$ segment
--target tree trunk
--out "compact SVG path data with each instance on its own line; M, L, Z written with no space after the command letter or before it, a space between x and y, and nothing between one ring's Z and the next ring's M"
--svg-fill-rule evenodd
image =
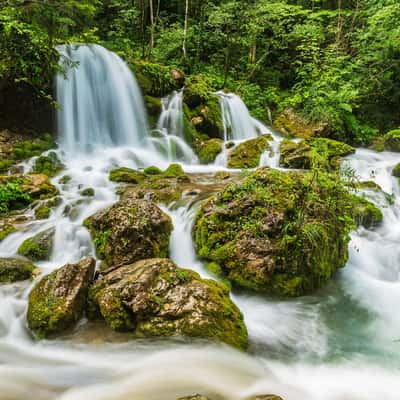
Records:
M151 56L153 48L154 48L154 15L153 4L153 0L149 0L150 12L150 21L151 25L150 34L149 55L150 56Z
M189 4L189 0L186 0L185 7L185 16L184 25L183 38L182 49L183 53L183 57L186 58L187 54L186 43L187 32L188 26L188 22Z

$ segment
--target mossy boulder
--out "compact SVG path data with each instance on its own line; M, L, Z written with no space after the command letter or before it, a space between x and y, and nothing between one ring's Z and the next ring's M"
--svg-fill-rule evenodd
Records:
M399 163L393 168L392 173L392 175L396 177L400 178L400 163Z
M283 140L280 145L280 166L284 168L309 169L313 166L317 165L325 167L328 169L335 169L339 168L342 157L355 153L355 148L345 143L330 139L324 138L310 138L297 143L286 139Z
M51 152L45 156L41 156L37 158L33 167L33 173L43 174L52 177L56 176L64 167L60 160L55 152Z
M80 192L81 196L86 197L91 197L95 196L95 190L92 188L86 188L84 189Z
M396 152L400 152L400 129L396 129L387 133L384 137L384 149L388 151Z
M364 197L354 196L353 199L353 208L352 213L354 218L357 225L361 225L368 229L372 229L377 227L381 224L383 219L383 215L382 211Z
M191 144L190 138L194 139L199 135L204 134L209 137L218 138L222 136L223 132L223 126L219 99L214 90L205 77L201 75L197 75L192 77L185 86L183 93L183 104L185 135ZM196 134L190 130L194 128Z
M329 132L329 126L325 123L321 123L315 124L311 123L301 116L294 110L290 108L288 108L281 113L274 121L275 127L281 131L285 135L289 137L293 137L308 138L316 136L326 136Z
M53 246L55 232L55 228L50 228L46 230L41 232L40 232L34 236L25 240L18 249L18 254L27 258L34 261L44 261L50 258Z
M51 208L43 204L44 205L41 205L35 209L35 218L40 220L49 218L51 212Z
M268 140L266 139L269 137L264 135L257 138L251 139L241 143L230 151L228 157L228 167L237 169L254 168L259 166L261 156L263 152L268 150L270 147Z
M0 242L2 241L11 234L15 232L16 230L15 226L14 225L7 222L3 222L5 223L0 223Z
M181 165L179 164L173 163L172 165L171 163L163 173L164 176L167 177L181 177L185 176L185 173Z
M204 140L198 139L194 145L194 149L198 157L200 162L204 164L208 164L214 162L217 156L222 152L223 148L223 140L214 138L216 139L210 139Z
M162 173L163 173L161 169L155 166L150 166L146 168L145 167L144 171L143 171L145 175L162 175Z
M88 288L94 276L95 260L91 258L86 258L75 264L68 264L54 271L39 281L32 290L29 296L29 301L27 315L27 320L28 326L32 333L38 338L46 338L61 333L73 327L79 320L82 316L86 305Z
M144 173L130 168L125 167L121 167L121 168L114 169L110 171L109 175L109 179L112 181L117 182L122 182L136 184L141 183L146 177Z
M172 230L172 223L169 217L155 204L149 201L132 199L126 199L120 201L109 207L93 215L85 220L84 224L89 230L92 236L98 256L105 261L106 265L111 266L127 263L131 263L141 259L157 257L166 257L168 254L170 234Z
M9 283L31 279L33 273L36 268L34 264L30 261L26 259L22 258L0 258L0 282L5 283Z
M322 286L330 279L337 269L344 266L348 257L349 232L354 228L352 215L353 199L336 175L321 174L316 178L312 173L284 172L266 168L261 168L246 177L241 184L231 184L209 200L201 207L196 218L193 230L195 246L200 257L207 261L213 270L236 285L242 287L283 296L300 296Z
M223 285L211 280L202 279L196 272L178 267L169 259L149 259L139 261L133 264L125 265L111 271L94 283L89 292L89 316L93 318L98 317L104 318L107 324L114 330L132 332L139 336L152 337L159 337L181 335L191 337L206 338L223 342L244 350L247 346L247 333L242 314L229 297L229 290Z

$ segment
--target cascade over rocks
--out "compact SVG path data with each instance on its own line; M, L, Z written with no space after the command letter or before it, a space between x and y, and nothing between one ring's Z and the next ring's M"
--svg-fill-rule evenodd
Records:
M91 258L85 258L75 264L68 264L54 271L40 280L31 291L29 298L29 302L27 316L28 327L36 337L43 338L62 333L66 330L73 327L79 320L82 316L85 308L88 288L90 283L94 276L95 260Z
M192 337L206 338L223 342L238 348L243 349L247 347L247 332L241 312L230 299L227 287L214 281L203 279L194 271L177 267L170 259L147 259L113 269L95 282L89 291L89 305L88 314L90 318L104 318L106 322L113 330L133 332L139 336L173 336L180 335Z
M170 234L172 230L172 223L169 216L164 213L157 205L149 201L128 198L118 202L107 208L98 212L85 220L84 224L89 230L92 236L99 258L103 259L107 266L113 266L123 264L131 263L141 259L159 257L166 257L168 253Z
M199 255L209 262L209 268L225 277L238 286L279 295L298 296L312 291L327 282L337 269L345 266L348 256L349 233L353 226L352 219L352 197L340 183L326 176L315 180L311 173L286 173L266 168L262 168L251 174L240 184L228 186L204 204L198 212L193 231L195 244Z

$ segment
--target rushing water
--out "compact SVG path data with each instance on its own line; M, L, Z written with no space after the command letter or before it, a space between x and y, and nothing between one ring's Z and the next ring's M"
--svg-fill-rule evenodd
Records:
M190 342L145 340L125 341L123 336L113 334L101 325L80 326L79 332L57 340L36 342L28 335L25 325L27 298L32 284L0 285L0 400L173 400L182 395L200 392L218 399L241 400L252 394L263 393L276 393L289 400L398 400L400 389L399 373L400 351L400 314L395 310L400 300L400 195L397 181L391 174L391 169L400 159L400 154L374 152L360 149L346 160L362 180L374 180L386 193L395 195L394 201L388 202L388 196L367 190L366 195L383 208L384 224L374 232L361 228L352 234L349 263L325 288L312 295L292 300L281 300L255 294L236 292L231 296L243 311L250 336L249 353L241 353L225 346L199 341ZM67 169L62 173L71 177L69 183L61 184L59 176L52 180L61 192L62 204L54 210L48 220L30 222L20 231L13 234L0 243L0 256L12 256L24 239L50 226L56 226L55 246L50 261L38 264L44 273L95 252L88 233L82 226L83 218L116 201L115 185L108 180L108 171L116 166L141 167L155 164L164 169L169 159L158 152L138 127L147 125L136 112L135 98L122 118L139 118L128 131L116 129L116 125L104 119L98 131L95 125L84 125L88 131L76 130L78 120L85 124L83 115L60 113L61 146L58 152ZM195 254L191 237L191 229L197 205L188 199L166 210L171 215L174 225L170 246L171 257L179 265L194 269L204 276L209 276ZM78 51L84 59L93 51L93 57L110 60L112 69L124 70L119 60L101 48L87 49L79 46ZM219 167L183 163L185 171L214 173ZM96 189L94 198L83 198L80 193L86 186ZM60 104L69 106L68 87L59 96ZM89 61L83 67L89 82L93 77ZM136 90L132 75L122 86ZM91 92L95 104L102 93ZM75 79L83 79L83 73L74 72ZM108 99L104 102L111 107L116 99ZM33 162L26 162L23 167L28 171ZM96 87L85 82L86 91ZM83 104L91 103L82 93ZM120 93L115 90L109 95L115 97ZM93 142L100 146L93 152ZM103 112L101 107L92 112ZM106 72L101 66L99 74ZM112 83L102 82L107 87Z

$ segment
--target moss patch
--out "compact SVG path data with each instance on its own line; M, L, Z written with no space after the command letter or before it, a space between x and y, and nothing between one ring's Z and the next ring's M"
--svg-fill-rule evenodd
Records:
M214 162L217 156L222 152L223 148L223 141L220 139L211 139L205 140L197 139L194 144L194 149L201 163L208 164Z
M259 165L261 156L264 151L268 150L270 146L268 140L268 136L263 135L257 138L248 140L240 144L232 149L229 154L228 159L228 167L238 169L255 168Z
M18 249L18 254L26 257L34 261L40 261L47 260L50 258L53 245L55 231L54 227L49 229L41 232L32 237L27 239L22 243Z
M30 279L32 277L33 271L37 268L29 260L17 258L0 258L0 282L8 283Z

